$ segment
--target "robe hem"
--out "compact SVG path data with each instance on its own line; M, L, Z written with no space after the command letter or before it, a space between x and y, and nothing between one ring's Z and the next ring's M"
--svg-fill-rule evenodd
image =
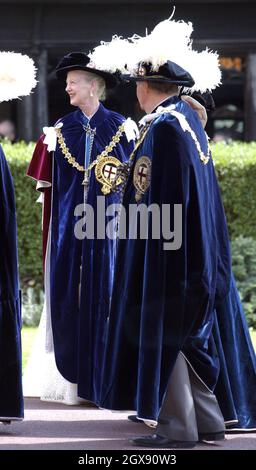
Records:
M7 417L9 416L5 417L7 416L1 417L0 415L0 422L9 421L23 421L24 419L25 418L17 417Z

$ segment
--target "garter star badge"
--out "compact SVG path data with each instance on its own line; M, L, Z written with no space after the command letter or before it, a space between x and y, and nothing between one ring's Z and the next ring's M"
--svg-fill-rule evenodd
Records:
M122 164L116 157L109 156L100 160L97 164L95 168L95 176L97 180L102 186L101 190L104 195L106 195L110 193L113 187L114 181L116 186L122 182L120 181L115 181L117 173L117 168Z
M133 182L136 189L135 199L138 203L141 199L143 194L145 194L150 185L151 179L151 161L148 157L144 156L141 156L136 163L134 170L133 177Z

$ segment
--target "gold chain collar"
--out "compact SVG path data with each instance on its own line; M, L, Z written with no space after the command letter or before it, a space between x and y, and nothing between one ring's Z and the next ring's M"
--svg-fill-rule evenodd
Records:
M120 140L125 128L124 123L118 127L118 130L114 136L113 136L111 141L105 148L90 165L86 168L77 162L75 157L71 154L63 136L60 128L55 128L59 145L61 149L62 153L64 157L68 162L71 166L77 169L77 171L84 172L88 172L103 159L107 157L109 153L110 153Z
M120 165L117 169L117 175L115 180L113 184L113 188L115 191L123 194L126 186L131 169L134 158L138 149L144 140L149 130L151 123L145 126L140 132L140 136L136 143L134 148L131 154L130 155L129 160L125 162L120 164Z
M144 140L149 130L150 125L147 125L142 131L141 129L141 134L129 158L129 162L132 162L138 149Z

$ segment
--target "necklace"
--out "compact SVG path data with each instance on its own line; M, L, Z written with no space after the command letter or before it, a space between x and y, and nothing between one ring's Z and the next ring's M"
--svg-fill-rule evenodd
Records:
M106 165L111 158L111 164L116 164L113 166L117 166L121 163L116 158L114 163L113 159L114 157L109 156L109 154L117 144L120 140L125 128L124 124L119 126L117 131L110 142L105 148L87 168L77 162L76 158L71 154L63 136L60 128L55 128L56 133L58 142L61 150L64 157L71 166L80 172L84 172L84 179L82 184L86 186L89 184L89 173L92 168L96 165L96 171L99 164L103 164L102 163L104 159ZM106 185L111 187L113 183L110 179L108 184L105 180L104 185L97 175L96 176L97 180L103 185L102 192ZM95 171L95 175L100 173Z

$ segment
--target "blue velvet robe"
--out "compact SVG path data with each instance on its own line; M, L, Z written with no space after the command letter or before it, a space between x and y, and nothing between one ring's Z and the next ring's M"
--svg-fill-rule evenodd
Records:
M255 352L251 340L245 316L238 293L233 275L232 274L229 294L220 302L216 308L213 332L213 336L217 349L220 362L220 371L215 391L219 404L226 422L227 429L237 428L246 430L247 429L256 428L256 361Z
M11 175L2 149L0 145L0 256L0 421L16 419L22 419L24 415L24 409L22 391L21 350L21 319L20 296L18 273L17 252L16 219L16 214L13 183Z
M170 204L171 218L170 227L173 231L173 204L182 204L182 244L179 250L163 251L163 239L132 239L119 241L105 358L104 380L102 389L101 406L112 409L135 409L141 418L157 420L168 381L179 351L183 352L195 370L209 388L213 390L217 381L219 370L219 359L212 336L212 328L215 320L214 309L216 302L224 298L229 290L231 271L231 261L226 221L212 160L203 166L191 134L183 131L177 119L169 113L164 113L154 120L143 142L137 150L134 163L126 187L123 203L127 213L129 204L135 203L134 168L139 158L146 156L151 160L151 183L139 203L152 204ZM162 106L175 105L175 110L184 114L195 133L205 154L207 150L207 141L197 115L190 107L175 96L167 100Z
M50 232L51 237L50 268L50 295L51 317L56 365L62 376L72 383L78 383L78 396L94 402L98 402L101 384L101 368L103 349L103 340L108 318L114 268L115 240L106 239L97 239L97 218L99 214L99 207L102 203L106 208L119 200L118 194L112 192L104 197L101 187L95 176L95 167L91 170L89 186L86 201L94 211L94 235L91 240L86 236L82 240L75 236L75 224L81 220L81 214L75 216L75 208L84 203L84 172L80 172L69 164L65 158L58 143L54 154L52 172L48 168L47 158L52 158L46 153L42 139L38 143L28 174L34 178L52 183L51 217ZM94 161L110 142L124 120L122 116L105 108L101 103L98 110L90 120L90 127L96 130L91 149L90 162ZM78 109L59 120L63 124L61 131L70 152L80 165L85 166L86 138L84 116L82 110ZM120 141L109 154L122 162L126 160L134 145L132 140L129 144L124 133ZM103 211L104 225L108 220ZM97 196L101 196L101 203L98 202ZM49 198L47 188L44 193Z

